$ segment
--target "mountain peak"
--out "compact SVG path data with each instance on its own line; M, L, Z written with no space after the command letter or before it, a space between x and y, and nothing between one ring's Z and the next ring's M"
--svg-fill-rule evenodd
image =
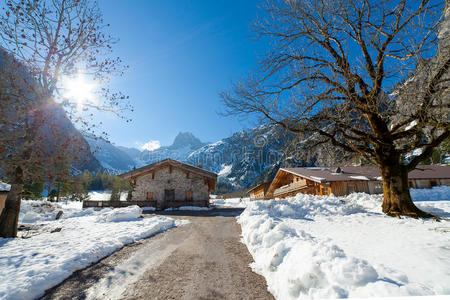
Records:
M179 132L177 136L175 138L173 144L168 148L173 149L179 149L184 147L189 146L193 149L197 149L203 146L204 144L196 137L191 133L189 132Z

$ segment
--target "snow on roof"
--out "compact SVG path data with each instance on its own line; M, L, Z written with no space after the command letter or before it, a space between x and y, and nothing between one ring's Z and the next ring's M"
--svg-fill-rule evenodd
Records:
M360 180L371 180L365 176L351 176L349 177L355 179Z
M317 177L315 176L311 176L311 178L321 182L326 180L326 178Z
M11 188L11 185L8 184L0 181L0 192L9 192Z

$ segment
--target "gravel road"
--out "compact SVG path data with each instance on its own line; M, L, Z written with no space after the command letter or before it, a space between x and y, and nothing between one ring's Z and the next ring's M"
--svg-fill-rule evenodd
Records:
M48 291L42 299L275 299L268 291L264 277L252 272L249 265L253 260L245 246L240 241L241 230L235 219L242 209L216 209L211 211L201 212L168 212L164 214L177 219L190 221L189 223L124 248L90 267L76 272L60 285Z

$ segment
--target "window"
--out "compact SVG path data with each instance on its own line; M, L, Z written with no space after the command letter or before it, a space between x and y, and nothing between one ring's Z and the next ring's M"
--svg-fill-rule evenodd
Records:
M187 190L189 191L186 191L185 197L186 199L184 200L188 201L192 201L193 199L193 194L192 190Z
M374 189L376 193L382 192L383 191L383 187L381 183L375 183L374 185Z
M328 188L326 187L322 187L322 195L328 195Z
M437 186L437 182L435 180L431 180L430 182L430 186L432 187Z
M147 192L147 200L153 200L153 192Z

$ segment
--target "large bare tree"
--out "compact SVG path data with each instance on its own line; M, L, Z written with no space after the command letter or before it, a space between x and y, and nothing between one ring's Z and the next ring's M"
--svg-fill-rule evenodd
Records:
M125 68L120 59L112 56L112 46L116 41L108 33L108 25L104 23L97 2L92 0L5 0L0 17L0 101L0 126L2 130L0 141L0 170L12 185L0 218L0 237L16 237L21 197L24 180L52 180L52 174L69 174L70 170L57 170L61 165L68 166L73 159L81 159L90 148L81 136L67 134L67 130L72 124L67 122L67 117L84 130L91 131L97 125L92 123L92 113L89 109L95 109L112 112L120 116L122 112L129 109L128 98L119 92L111 92L106 85L112 75L121 75ZM92 97L83 89L91 89L86 85L73 86L82 77L97 83L98 87L91 93L97 93L96 97ZM71 92L75 92L77 96L67 94L67 83L72 84Z
M334 1L312 0L273 0L266 3L262 20L256 24L256 32L271 44L271 51L261 60L257 70L248 79L235 83L230 91L221 94L230 114L257 114L265 121L282 126L292 132L310 133L317 136L317 143L330 143L349 152L359 154L378 166L382 175L384 195L382 210L389 215L407 215L415 217L430 217L431 215L418 209L411 200L408 184L408 172L412 170L422 161L431 156L432 150L449 137L450 74L449 12L448 3L437 1L338 0Z

